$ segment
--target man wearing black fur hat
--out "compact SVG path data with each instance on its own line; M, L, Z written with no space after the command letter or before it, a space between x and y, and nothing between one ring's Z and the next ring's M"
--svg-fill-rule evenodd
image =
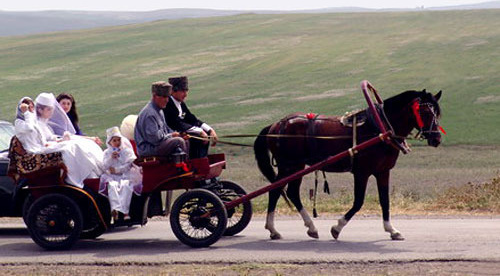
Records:
M172 91L169 102L164 110L164 116L169 127L178 132L184 132L194 136L205 138L211 137L212 146L214 146L218 138L215 130L205 123L198 119L195 115L190 112L185 103L186 96L189 90L188 85L188 80L186 76L177 77L169 78L169 82L172 86ZM208 141L203 141L196 139L190 139L190 145L189 154L191 158L207 157L209 144Z

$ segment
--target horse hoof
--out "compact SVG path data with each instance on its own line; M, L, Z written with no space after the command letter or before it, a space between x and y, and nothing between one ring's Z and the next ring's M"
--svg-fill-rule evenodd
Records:
M308 236L315 239L319 239L319 235L317 231L307 231Z
M277 240L282 239L282 237L279 233L275 233L270 235L271 240Z
M405 239L402 235L401 233L397 232L392 234L391 235L391 239L394 240L405 240Z
M332 227L331 229L331 233L334 239L337 240L339 236L340 232L335 229L335 227Z

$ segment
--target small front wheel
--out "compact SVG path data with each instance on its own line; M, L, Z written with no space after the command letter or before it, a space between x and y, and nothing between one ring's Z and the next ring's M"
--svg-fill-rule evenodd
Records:
M69 249L79 238L82 231L83 223L83 218L79 206L70 198L61 194L49 194L43 196L35 201L31 206L28 212L27 220L28 230L34 242L43 248L50 250L56 250Z
M223 236L232 236L237 234L245 229L249 223L251 219L252 215L252 205L250 201L247 201L231 209L226 210L228 215L228 222L226 230ZM223 202L229 202L239 198L247 194L245 190L241 186L236 183L229 181L221 181L218 182L223 186L215 192L220 197Z
M227 214L224 205L219 197L207 190L201 189L194 189L180 195L175 201L172 207L170 218L171 228L177 238L183 243L192 247L207 247L219 240L226 230L227 220Z

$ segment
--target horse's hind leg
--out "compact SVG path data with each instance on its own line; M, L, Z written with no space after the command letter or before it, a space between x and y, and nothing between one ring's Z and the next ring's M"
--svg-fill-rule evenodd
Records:
M319 238L318 231L315 226L312 220L307 211L303 206L300 197L300 185L302 181L302 177L289 183L287 190L287 195L291 201L295 206L299 212L304 222L304 224L308 229L307 233L309 237L315 238Z
M281 188L276 188L278 189L271 190L269 193L268 208L268 212L266 217L266 221L265 228L266 229L270 231L270 238L274 240L275 239L281 239L282 237L279 232L275 229L274 222L275 208L281 192Z
M365 193L369 175L363 174L354 174L354 202L352 207L343 217L338 220L338 224L331 227L331 233L334 239L338 239L339 235L343 228L348 222L361 208L364 202Z
M393 227L390 221L390 210L389 187L389 180L390 172L386 170L386 172L375 174L377 180L377 184L379 196L379 201L382 209L383 219L383 227L386 232L390 233L391 239L396 240L404 240L404 238L400 231Z

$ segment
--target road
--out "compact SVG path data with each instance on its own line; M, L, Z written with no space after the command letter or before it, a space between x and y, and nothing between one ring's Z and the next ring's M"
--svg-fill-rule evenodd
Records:
M180 263L242 263L253 262L276 263L302 263L385 262L390 261L401 262L424 261L487 261L500 262L500 218L429 219L395 218L392 223L405 235L406 241L392 241L382 229L381 220L373 218L363 219L353 219L344 229L338 241L334 241L329 231L334 220L314 220L321 236L317 241L306 236L305 229L301 220L277 220L275 225L285 239L274 241L269 240L267 231L263 229L264 221L260 219L254 219L245 230L236 236L223 238L209 248L194 249L180 243L172 233L168 220L150 221L146 226L118 229L104 234L96 240L81 240L69 251L55 252L45 251L33 243L21 221L2 222L0 226L0 264L109 264Z

